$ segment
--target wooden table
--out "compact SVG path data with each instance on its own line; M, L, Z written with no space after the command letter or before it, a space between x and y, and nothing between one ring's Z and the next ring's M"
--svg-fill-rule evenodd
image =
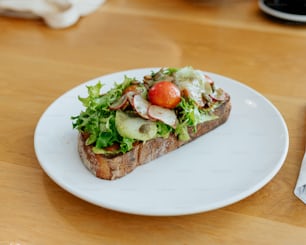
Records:
M0 94L1 110L0 185L0 245L93 244L306 244L306 207L293 193L305 148L306 72L306 27L274 20L267 17L258 9L256 1L234 0L175 0L169 1L109 0L94 13L81 19L75 26L61 30L50 29L40 20L25 20L0 17ZM101 208L88 203L63 190L46 175L39 164L34 151L33 138L36 125L43 112L55 99L74 86L101 75L131 68L169 66L181 67L186 65L231 77L253 88L268 98L281 112L289 128L290 144L287 159L278 174L263 188L249 197L237 203L217 210L199 214L174 217L150 217L125 214Z

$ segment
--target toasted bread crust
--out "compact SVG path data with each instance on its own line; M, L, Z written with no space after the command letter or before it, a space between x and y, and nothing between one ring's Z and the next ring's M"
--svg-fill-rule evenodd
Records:
M95 154L92 150L92 146L85 145L86 137L79 133L78 144L78 150L82 161L87 168L97 177L108 180L113 180L124 176L133 170L138 166L148 162L176 149L221 125L226 122L230 114L231 108L230 97L228 96L227 100L213 112L219 117L217 119L205 122L197 125L197 130L195 131L190 127L189 134L191 138L189 141L179 141L175 135L170 135L167 139L161 138L157 138L150 140L145 143L140 143L134 146L134 148L129 152L112 157L108 157L101 154Z

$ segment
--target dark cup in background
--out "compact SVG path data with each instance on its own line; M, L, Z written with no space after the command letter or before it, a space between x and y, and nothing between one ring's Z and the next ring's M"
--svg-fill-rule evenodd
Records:
M306 15L306 0L263 0L264 4L272 9L282 12L297 15Z
M306 0L258 0L259 6L261 10L270 16L271 16L280 20L285 20L287 24L288 23L300 23L305 24L306 22Z

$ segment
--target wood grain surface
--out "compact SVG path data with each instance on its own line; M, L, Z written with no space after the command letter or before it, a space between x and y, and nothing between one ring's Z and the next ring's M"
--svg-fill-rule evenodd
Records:
M293 191L305 150L306 106L306 26L273 19L263 14L254 0L173 0L169 1L109 0L96 11L73 26L62 30L49 29L41 20L29 20L0 17L0 122L1 128L0 151L0 245L109 244L306 244L306 206L294 196ZM279 109L287 124L290 137L289 151L285 163L277 175L263 188L251 196L235 204L209 212L178 217L150 217L125 214L101 208L81 200L62 189L47 176L40 166L34 151L33 140L35 127L41 115L52 102L66 91L88 80L112 72L135 68L186 65L224 75L250 86L268 98Z

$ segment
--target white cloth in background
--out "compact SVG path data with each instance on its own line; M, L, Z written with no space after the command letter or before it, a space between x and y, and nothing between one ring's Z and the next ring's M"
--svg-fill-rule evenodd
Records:
M294 194L302 201L306 204L306 151L302 162L302 163L298 179L296 185L295 189L294 190Z
M24 18L42 18L49 27L54 28L66 28L74 24L78 21L80 17L85 16L95 11L106 0L0 0L0 15Z

